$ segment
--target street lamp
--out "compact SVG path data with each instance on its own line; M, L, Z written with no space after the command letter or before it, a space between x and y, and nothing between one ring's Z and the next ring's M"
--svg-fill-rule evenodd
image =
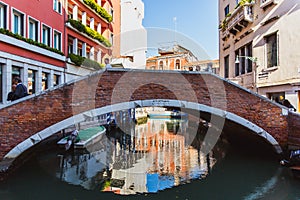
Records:
M239 64L239 58L242 57L243 57L250 60L254 63L257 63L257 58L256 57L242 56L237 55L236 58L235 63L238 64Z
M237 55L236 57L235 64L239 64L240 63L239 58L242 57L251 61L255 64L254 71L254 77L253 75L254 80L253 80L255 88L256 93L258 93L257 82L257 76L256 78L257 74L257 65L258 67L257 62L257 58L255 57L245 56L241 56Z

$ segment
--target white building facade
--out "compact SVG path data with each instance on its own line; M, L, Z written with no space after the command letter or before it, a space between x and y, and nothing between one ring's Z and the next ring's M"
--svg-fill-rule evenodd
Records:
M142 22L144 18L144 3L140 0L121 0L121 23L120 46L120 53L121 57L129 58L130 62L124 67L139 69L145 69L146 63L147 38L147 33L145 28L143 27Z

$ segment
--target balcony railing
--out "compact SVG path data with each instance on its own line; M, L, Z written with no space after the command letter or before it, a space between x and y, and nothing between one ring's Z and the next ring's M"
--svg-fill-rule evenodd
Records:
M260 8L264 8L272 4L276 4L280 1L278 0L260 0Z
M237 32L239 32L248 25L248 24L253 22L253 13L252 8L254 4L255 3L248 3L241 6L239 6L231 15L227 20L227 28L231 34L232 32L235 36Z

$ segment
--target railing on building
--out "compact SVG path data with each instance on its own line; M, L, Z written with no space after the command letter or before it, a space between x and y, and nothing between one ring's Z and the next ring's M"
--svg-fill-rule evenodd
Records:
M264 8L272 4L278 4L279 0L260 0L260 7L263 8Z
M235 35L238 31L240 31L250 23L254 22L253 21L253 12L252 10L254 3L248 3L241 6L240 6L235 10L233 12L229 18L227 20L228 25L227 30L229 30L229 32Z

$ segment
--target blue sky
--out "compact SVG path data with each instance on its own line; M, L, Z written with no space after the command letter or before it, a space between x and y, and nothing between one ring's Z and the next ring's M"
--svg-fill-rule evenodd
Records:
M145 16L143 22L144 28L163 28L172 30L176 29L178 33L185 35L198 45L203 48L211 59L218 59L218 0L148 0L142 0L144 3ZM174 17L176 17L176 25L175 27Z

